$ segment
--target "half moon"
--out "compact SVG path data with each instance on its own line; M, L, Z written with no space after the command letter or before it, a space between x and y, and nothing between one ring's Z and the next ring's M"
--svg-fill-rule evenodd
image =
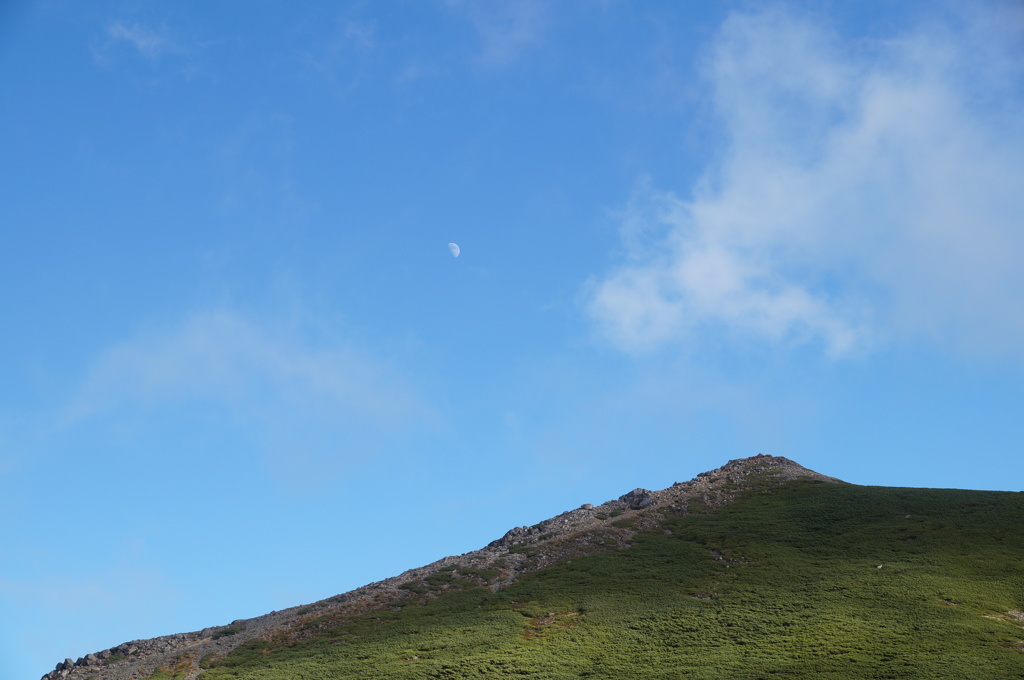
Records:
M460 253L460 248L458 244L454 243L448 243L448 247L453 257L458 258Z

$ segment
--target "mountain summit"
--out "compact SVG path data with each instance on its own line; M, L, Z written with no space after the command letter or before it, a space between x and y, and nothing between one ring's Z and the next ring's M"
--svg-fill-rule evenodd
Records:
M531 526L516 527L477 551L446 558L326 600L194 632L128 642L78 659L62 661L43 680L170 680L275 679L296 677L425 678L494 677L722 677L759 677L768 672L798 677L913 677L917 674L880 675L893 665L920 670L930 668L929 645L944 645L957 632L956 663L935 666L974 674L987 663L990 677L1024 677L1024 541L1008 528L1024 525L1024 493L858 487L807 469L786 458L760 455L738 460L662 490L635 489L597 506L587 504ZM1000 674L1017 667L1018 675Z

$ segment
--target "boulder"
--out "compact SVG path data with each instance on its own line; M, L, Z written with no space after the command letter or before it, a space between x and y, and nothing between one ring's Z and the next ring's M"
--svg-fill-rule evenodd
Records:
M510 530L501 538L491 542L487 547L506 547L520 542L532 536L537 535L543 532L542 528L535 526L531 527L524 526L520 527L516 527Z
M656 503L649 490L638 488L630 492L619 497L619 501L627 503L630 509L640 509L648 507Z

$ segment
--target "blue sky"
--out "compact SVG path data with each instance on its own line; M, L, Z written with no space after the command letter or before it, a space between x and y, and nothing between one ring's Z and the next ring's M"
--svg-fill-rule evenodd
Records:
M768 452L858 484L1024 490L1024 64L1024 10L1014 2L515 2L187 3L50 1L5 3L0 13L0 510L0 677L35 679L61 661L133 639L196 629L330 596L441 557L475 549L514 527L643 487L662 488L739 457Z

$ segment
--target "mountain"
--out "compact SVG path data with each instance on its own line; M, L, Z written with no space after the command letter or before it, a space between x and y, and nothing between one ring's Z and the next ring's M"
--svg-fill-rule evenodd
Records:
M858 486L813 472L785 458L761 455L736 461L660 491L637 489L596 507L587 504L530 527L516 527L480 550L448 558L326 600L194 632L130 642L57 665L43 680L272 680L298 678L865 678L1024 678L1024 493Z

